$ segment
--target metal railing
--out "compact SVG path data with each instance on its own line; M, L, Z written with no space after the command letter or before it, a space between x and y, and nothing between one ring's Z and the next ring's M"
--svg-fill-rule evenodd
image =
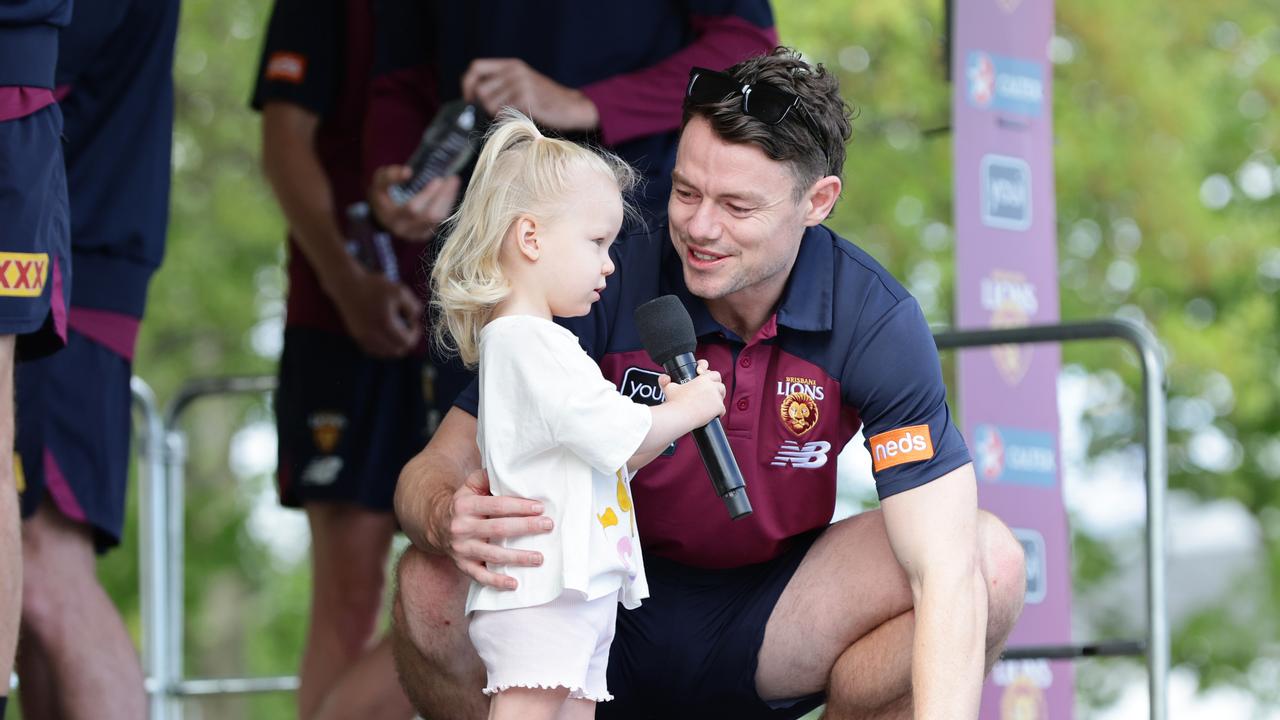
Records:
M198 400L217 395L266 393L275 389L274 376L204 378L186 384L161 417L150 389L139 378L133 380L134 403L144 419L140 448L146 473L139 497L143 507L140 549L143 623L142 650L152 720L173 720L182 716L181 699L187 697L297 690L297 677L215 678L185 678L183 670L183 593L185 468L187 457L186 437L179 424L185 411ZM942 331L933 335L940 350L1028 343L1067 342L1118 339L1126 341L1139 353L1142 368L1147 524L1146 543L1147 637L1142 641L1113 641L1093 644L1010 648L1004 657L1067 659L1086 657L1147 654L1151 719L1166 720L1169 653L1165 560L1165 497L1167 485L1164 365L1158 340L1143 326L1119 319L1089 322L988 330Z
M130 380L134 411L141 417L138 425L139 481L139 561L141 628L141 660L147 685L149 713L152 718L172 717L172 709L176 703L167 693L168 673L175 663L168 632L169 615L175 612L164 593L172 570L167 552L172 538L168 538L169 488L165 463L165 431L154 393L147 383L135 376Z
M1010 658L1073 658L1107 655L1136 655L1146 651L1151 720L1165 720L1167 716L1167 686L1170 658L1166 587L1166 507L1167 471L1166 380L1162 352L1158 341L1146 328L1134 322L1116 319L1014 328L935 332L935 343L940 350L970 348L1009 344L1088 341L1114 339L1127 341L1139 354L1142 378L1143 398L1146 501L1146 542L1147 636L1143 642L1123 641L1084 645L1049 646L1030 648L1013 648L1004 655Z
M185 485L187 454L186 433L178 426L186 409L197 400L207 396L269 392L275 388L275 377L241 377L202 379L186 384L162 416L150 387L138 377L132 380L134 408L142 418L139 439L140 463L144 470L139 492L141 526L139 547L142 620L141 654L149 698L149 712L152 720L173 720L182 716L182 698L192 697L297 690L297 677L219 678L188 678L184 676L183 578L185 555Z

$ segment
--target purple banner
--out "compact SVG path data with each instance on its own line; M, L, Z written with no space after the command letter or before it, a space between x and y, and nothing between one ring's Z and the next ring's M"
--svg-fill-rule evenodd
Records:
M957 246L957 323L960 328L1007 327L1056 322L1059 318L1052 142L1052 70L1047 53L1053 30L1053 3L1048 0L956 0L954 7L953 66L954 175ZM961 352L958 361L960 419L974 456L981 505L1009 524L1027 552L1028 582L1024 614L1009 640L1010 647L1071 642L1071 598L1068 526L1061 492L1056 385L1060 366L1060 351L1056 345L1012 345ZM981 718L995 720L1064 720L1074 716L1074 672L1070 663L1033 660L998 663L984 690Z

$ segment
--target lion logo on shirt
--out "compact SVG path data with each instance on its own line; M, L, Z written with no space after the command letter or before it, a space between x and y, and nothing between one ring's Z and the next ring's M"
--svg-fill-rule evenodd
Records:
M796 436L801 436L812 430L817 423L819 416L819 411L817 403L809 394L802 392L794 392L787 395L783 400L780 407L780 418L785 427Z

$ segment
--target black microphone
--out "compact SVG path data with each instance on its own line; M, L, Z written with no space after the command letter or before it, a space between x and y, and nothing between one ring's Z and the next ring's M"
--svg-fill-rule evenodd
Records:
M634 317L642 343L652 360L663 367L674 382L684 384L695 378L697 361L693 354L697 344L691 317L675 295L665 295L645 303L634 310ZM741 472L735 459L719 418L714 418L705 427L694 429L692 433L704 464L716 492L724 502L732 519L737 519L752 513Z

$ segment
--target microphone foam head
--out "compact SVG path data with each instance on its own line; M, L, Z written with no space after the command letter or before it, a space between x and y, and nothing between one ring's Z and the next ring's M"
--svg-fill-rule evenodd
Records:
M695 351L697 342L691 318L678 297L674 295L664 295L647 302L636 308L634 317L643 346L653 361L659 365L665 365L667 361L682 353L691 353Z

